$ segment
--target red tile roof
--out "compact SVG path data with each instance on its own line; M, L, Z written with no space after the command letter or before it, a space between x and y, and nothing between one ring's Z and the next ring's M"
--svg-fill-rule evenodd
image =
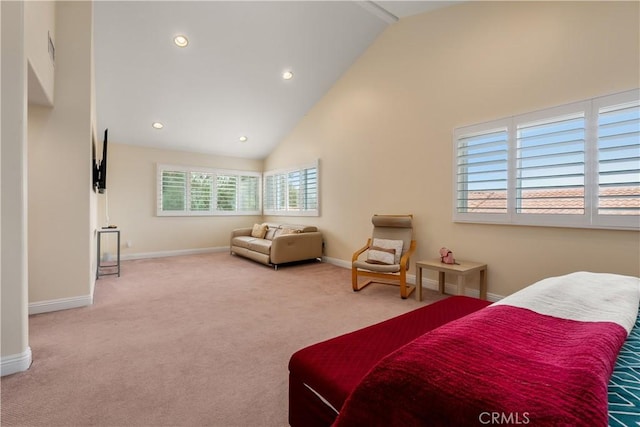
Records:
M584 188L571 189L522 190L519 213L554 214L584 214ZM640 186L628 186L626 187L605 187L600 190L599 197L599 210L603 213L614 213L620 215L638 215L640 211ZM495 213L506 212L507 204L506 191L473 191L468 193L468 212L477 213Z

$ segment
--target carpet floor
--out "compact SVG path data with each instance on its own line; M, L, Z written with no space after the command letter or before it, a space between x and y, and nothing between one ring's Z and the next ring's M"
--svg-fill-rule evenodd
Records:
M107 276L96 281L94 304L88 307L30 316L29 333L34 362L28 371L4 377L0 381L0 424L7 426L287 426L288 360L293 352L310 344L381 321L443 298L436 292L424 290L424 302L400 299L397 286L372 285L357 293L351 291L350 270L319 262L303 263L274 269L227 253L215 253L177 257L123 261L121 277Z

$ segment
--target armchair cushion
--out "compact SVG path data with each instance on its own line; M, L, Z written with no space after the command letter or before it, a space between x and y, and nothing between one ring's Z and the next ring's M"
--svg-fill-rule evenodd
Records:
M382 264L373 264L358 260L352 263L352 268L360 270L365 270L373 272L386 273L396 273L400 272L401 268L400 264L394 264L390 265Z

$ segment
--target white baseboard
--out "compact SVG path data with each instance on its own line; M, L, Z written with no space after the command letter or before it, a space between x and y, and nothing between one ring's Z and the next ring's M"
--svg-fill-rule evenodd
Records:
M121 260L128 260L145 259L178 256L200 254L220 252L228 252L231 248L227 246L225 247L217 247L193 249L186 249L166 251L151 252L121 255ZM114 257L111 256L107 261L115 261Z
M91 295L82 296L35 302L29 304L29 315L38 314L81 307L89 306L93 304L93 299Z
M350 261L347 261L335 258L324 256L323 255L322 260L322 261L340 267L348 269L351 269L352 265Z
M3 376L25 371L31 366L32 360L32 353L30 347L28 347L23 353L6 356L3 356L0 360L0 376Z
M323 256L322 261L343 268L351 269L351 262L335 258ZM423 289L428 289L438 291L438 282L435 280L423 278ZM452 295L456 295L458 291L458 287L457 284L445 283L445 293ZM479 298L479 289L473 288L465 288L464 295ZM505 297L497 294L487 293L487 301L495 302ZM407 274L407 283L416 284L416 276Z

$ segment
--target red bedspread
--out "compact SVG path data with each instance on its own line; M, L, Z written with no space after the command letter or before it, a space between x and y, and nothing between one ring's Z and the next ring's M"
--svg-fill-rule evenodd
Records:
M623 327L613 322L585 322L564 319L536 313L528 309L498 304L484 309L427 333L383 359L363 380L345 402L334 426L464 426L493 425L574 426L607 426L607 384L619 350L628 334Z

